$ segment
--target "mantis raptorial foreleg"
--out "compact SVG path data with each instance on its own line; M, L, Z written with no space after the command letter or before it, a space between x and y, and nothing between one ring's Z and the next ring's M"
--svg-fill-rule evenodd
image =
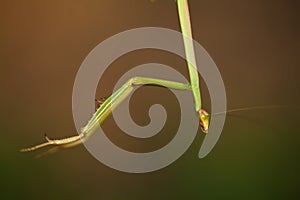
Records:
M45 135L46 142L33 147L27 148L21 150L22 152L31 151L47 146L54 146L65 147L63 148L74 146L83 142L98 128L111 113L115 109L116 109L121 102L131 93L135 86L142 85L154 85L161 86L173 89L184 90L190 90L191 88L189 84L187 84L171 81L142 77L135 77L130 79L120 88L108 98L106 100L102 99L97 103L101 104L93 116L82 130L78 136L74 136L62 139L50 139Z

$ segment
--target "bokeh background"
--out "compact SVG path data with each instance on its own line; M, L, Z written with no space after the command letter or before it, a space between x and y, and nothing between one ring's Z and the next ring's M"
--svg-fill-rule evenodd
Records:
M184 155L170 166L155 172L144 174L129 174L116 171L105 166L92 157L83 146L72 148L38 159L33 158L42 151L24 154L19 153L18 149L42 142L44 133L55 138L65 137L76 134L72 116L72 89L76 73L87 54L100 42L117 33L133 28L149 26L164 27L180 31L175 0L159 0L152 4L147 0L51 1L31 1L1 1L0 6L0 79L1 98L0 181L1 199L166 199L214 199L221 198L244 199L299 199L300 175L299 151L300 147L299 104L300 97L299 64L299 18L299 2L290 0L215 1L189 0L194 38L205 47L217 64L222 75L226 88L229 108L233 108L260 105L290 105L284 109L258 110L237 113L228 117L221 137L214 149L208 156L200 160L197 156L204 136L199 129L196 139ZM159 148L170 141L177 129L180 115L177 101L172 93L166 89L149 86L137 89L131 101L130 109L133 119L140 125L149 123L147 109L154 103L161 103L167 109L168 117L167 124L160 133L152 138L144 140L129 137L116 127L112 118L108 118L103 127L107 135L115 143L123 148L138 152L144 152ZM122 74L136 65L151 62L163 63L175 68L187 77L185 61L170 53L154 50L141 50L124 55L114 62L100 80L96 98L109 96L115 83ZM203 100L205 108L210 109L209 98L204 82L201 83Z

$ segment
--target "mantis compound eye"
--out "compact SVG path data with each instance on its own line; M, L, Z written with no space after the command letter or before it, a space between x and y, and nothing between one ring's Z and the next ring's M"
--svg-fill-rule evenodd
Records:
M199 114L200 123L201 129L204 133L208 133L209 124L210 116L204 109L200 109Z

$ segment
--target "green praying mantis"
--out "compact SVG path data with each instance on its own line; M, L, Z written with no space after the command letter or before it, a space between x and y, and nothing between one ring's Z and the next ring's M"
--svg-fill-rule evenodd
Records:
M45 136L46 142L29 148L20 149L21 152L25 152L32 151L47 146L53 146L61 148L66 148L81 144L86 141L105 120L133 90L135 86L144 85L154 85L174 89L191 91L193 94L195 111L199 117L199 121L202 132L208 133L210 120L210 114L202 108L198 74L197 67L192 65L189 61L187 64L190 81L189 83L183 83L165 80L146 77L135 77L128 80L128 81L109 97L98 102L100 106L93 115L86 125L81 130L80 134L78 135L62 139L51 139ZM192 59L195 59L195 55L192 39L192 34L190 17L188 4L188 0L178 0L176 1L178 12L180 25L183 38L184 48L186 56ZM250 108L245 108L226 111L224 112L232 112L251 109L258 109L263 107L254 107Z
M187 90L192 91L194 99L195 111L199 114L200 124L201 128L204 133L208 133L210 115L201 107L201 100L199 84L198 72L195 65L194 66L188 62L187 63L190 79L190 83L182 83L171 81L151 78L143 77L135 77L128 80L125 84L109 97L103 101L97 102L101 104L92 117L88 122L86 126L82 128L81 132L79 135L62 139L51 139L45 136L46 142L29 148L25 148L20 150L22 152L26 152L31 151L47 146L56 146L60 147L65 148L77 145L82 143L88 139L94 132L105 120L118 106L129 94L133 90L134 86L141 85L153 85L165 87L173 89L182 90ZM177 0L176 2L178 10L180 24L183 37L185 53L194 59L194 49L189 40L192 40L192 35L190 17L188 4L188 0Z

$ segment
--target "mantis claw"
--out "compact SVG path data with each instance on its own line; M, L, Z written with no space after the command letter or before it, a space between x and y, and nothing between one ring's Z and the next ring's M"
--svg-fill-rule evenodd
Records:
M52 140L45 134L44 136L47 142L52 143L54 141Z

